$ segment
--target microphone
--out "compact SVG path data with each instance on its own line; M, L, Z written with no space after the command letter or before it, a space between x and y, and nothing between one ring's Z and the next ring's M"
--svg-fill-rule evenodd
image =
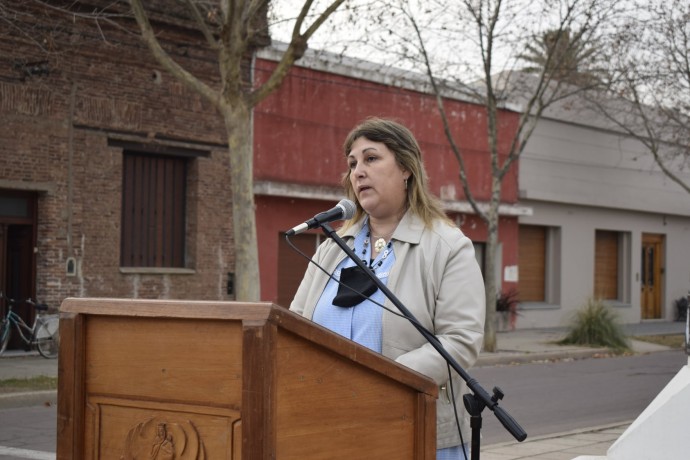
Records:
M317 227L325 223L340 220L346 220L353 217L356 209L354 202L348 199L342 199L336 206L329 210L316 215L311 219L297 226L286 232L286 236L292 236Z

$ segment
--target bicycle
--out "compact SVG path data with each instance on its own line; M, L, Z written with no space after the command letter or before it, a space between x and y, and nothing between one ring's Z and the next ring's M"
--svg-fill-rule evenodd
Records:
M12 331L12 326L14 326L25 344L30 347L36 347L41 356L49 359L58 357L59 343L59 314L39 314L38 311L44 311L48 310L48 306L44 304L38 304L29 299L24 302L34 307L37 312L33 325L30 327L13 309L15 304L15 300L7 297L0 293L0 299L4 298L7 302L8 311L0 323L0 356L4 353L9 342Z

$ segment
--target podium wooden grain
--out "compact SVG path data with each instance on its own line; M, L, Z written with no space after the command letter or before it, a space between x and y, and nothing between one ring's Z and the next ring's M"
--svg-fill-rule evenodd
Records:
M435 404L437 388L431 380L271 303L259 303L101 299L66 299L61 306L58 405L57 459L229 459L244 460L435 459Z

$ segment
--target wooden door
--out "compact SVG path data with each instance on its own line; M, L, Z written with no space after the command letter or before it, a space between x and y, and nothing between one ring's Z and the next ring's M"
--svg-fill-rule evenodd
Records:
M36 313L32 307L26 303L26 299L35 297L33 269L33 228L28 225L8 225L6 229L6 239L7 243L5 255L5 293L16 301L14 311L30 326L33 322ZM8 349L17 349L25 346L18 334L13 332Z
M519 254L518 258L519 274L518 290L520 294L520 301L543 302L546 300L546 282L545 278L546 268L546 227L542 226L524 225L519 225Z
M662 312L661 310L662 300L661 292L663 284L663 257L664 239L663 235L647 234L642 234L641 262L641 315L642 319L657 319L661 318Z

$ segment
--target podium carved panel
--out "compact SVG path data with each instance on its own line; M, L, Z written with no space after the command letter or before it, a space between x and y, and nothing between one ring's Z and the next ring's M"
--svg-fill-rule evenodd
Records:
M234 410L165 403L157 403L102 397L89 398L86 423L93 428L91 436L85 436L86 451L94 453L90 458L127 460L204 460L212 458L239 459L241 450L240 412Z

